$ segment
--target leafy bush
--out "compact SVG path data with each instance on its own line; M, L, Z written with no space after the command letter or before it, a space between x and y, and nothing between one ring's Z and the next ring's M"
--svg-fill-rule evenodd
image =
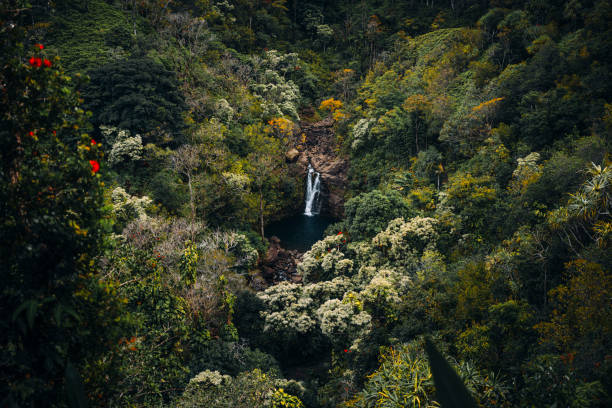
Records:
M67 399L86 401L88 394L106 397L115 383L116 364L103 356L113 354L120 331L126 327L126 314L113 282L102 282L97 270L96 258L104 248L104 234L109 226L103 206L102 151L86 132L91 127L73 85L82 86L84 81L80 74L70 78L62 69L58 58L50 59L42 45L26 47L27 39L25 30L14 22L20 11L9 13L2 4L0 30L0 191L0 258L3 264L0 329L0 406L63 405ZM107 377L99 376L106 371Z
M93 122L97 125L108 125L127 130L133 133L142 135L144 143L151 142L163 145L172 142L178 142L181 138L180 134L184 126L182 116L186 106L174 73L165 69L162 65L149 58L133 58L106 64L90 72L91 82L84 90L86 107L93 112Z
M345 203L345 223L349 237L353 240L357 241L372 237L380 231L384 229L390 221L396 218L404 217L409 218L414 215L399 193L395 191L387 192L383 192L378 189L368 193L364 193L352 198Z
M234 378L222 375L217 372L204 371L191 379L183 395L176 402L176 407L192 407L196 406L222 408L251 408L257 406L268 408L278 408L282 407L303 408L303 404L297 397L284 392L282 385L284 381L256 369L252 371L239 374Z

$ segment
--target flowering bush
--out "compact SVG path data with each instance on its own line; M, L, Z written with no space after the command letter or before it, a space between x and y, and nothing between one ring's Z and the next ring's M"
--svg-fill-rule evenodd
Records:
M320 321L317 317L319 307L325 302L329 300L342 298L344 294L352 288L352 284L348 278L342 276L329 281L322 282L306 285L301 285L285 282L275 285L257 295L264 302L265 308L261 313L265 323L265 330L291 335L311 333L318 330Z
M372 244L377 247L384 253L385 257L391 261L398 261L412 254L419 255L426 249L432 249L436 247L438 234L435 228L438 223L437 219L417 216L406 221L404 218L398 218L390 221L386 229L375 236L372 240Z
M263 112L264 118L283 116L287 116L294 120L299 120L299 116L297 112L298 103L301 97L298 86L292 80L286 81L276 72L268 69L261 78L262 82L251 85L251 89L255 96L260 102Z
M191 379L187 387L199 387L219 387L230 382L232 380L231 376L227 375L223 375L217 371L206 370L201 372Z
M269 331L282 332L290 334L305 334L313 331L316 327L316 321L313 317L313 312L316 307L314 300L306 296L302 296L303 290L303 286L286 282L283 282L270 288L257 296L264 302L266 308L262 315L265 321L265 325L264 330Z
M227 124L232 121L233 117L234 117L235 111L226 99L219 99L215 106L215 117L219 119L222 123Z
M406 287L410 279L394 270L386 269L380 269L374 276L360 293L361 298L363 299L364 303L376 306L387 305L392 306L401 302L400 294L402 289Z
M352 150L356 150L368 141L371 125L376 121L373 119L368 119L362 118L357 121L353 127L352 133L353 139L351 146Z
M338 299L342 298L344 294L351 289L353 285L350 279L344 276L340 276L328 281L324 281L313 284L303 286L303 293L310 298L315 299L320 303L321 303L330 299Z
M523 158L517 158L517 166L512 175L512 179L508 187L508 190L515 194L521 194L525 192L529 185L538 181L542 174L542 166L537 164L540 158L540 154L536 152L533 152Z
M258 369L248 372L243 372L234 377L222 375L218 372L204 371L192 379L181 397L174 406L181 408L202 407L229 408L251 408L255 407L268 408L278 408L283 407L300 408L304 406L298 397L285 392L285 384L294 389L292 382L282 379L271 373L264 373Z
M350 297L342 300L336 299L332 299L327 301L317 309L316 314L322 332L337 346L341 347L347 344L353 344L353 347L357 348L357 340L364 337L371 330L371 316L360 308L356 303L350 302Z
M20 25L29 11L27 3L15 8L4 2L0 8L0 172L0 258L2 262L2 306L0 346L0 405L29 406L66 406L66 397L86 399L85 392L107 397L115 383L117 371L112 358L119 335L125 324L124 309L112 283L102 282L98 273L96 259L102 251L106 213L103 204L103 186L99 172L102 151L86 133L91 128L78 91L86 83L81 75L68 75L56 59L52 61L44 57L44 46L38 44L27 50L25 45L31 37ZM7 14L7 7L15 11Z
M116 127L101 126L100 128L105 138L112 146L108 160L111 165L115 166L123 162L136 161L141 159L143 151L142 139L140 135L130 136L130 132L127 130L114 128Z
M152 206L153 202L149 197L145 196L142 197L132 196L125 191L122 187L118 187L113 190L111 195L113 206L113 212L119 221L126 223L136 218L143 220L147 218L146 210Z
M301 274L305 281L316 281L329 279L338 276L345 275L349 276L352 272L353 265L353 261L349 259L345 259L343 251L346 245L346 238L342 235L335 235L326 237L314 244L309 251L304 254L302 261L297 267L298 272Z
M297 62L297 54L293 53L289 54L282 54L275 50L271 50L266 52L263 58L254 57L253 64L257 72L255 82L250 85L251 90L260 103L263 111L264 118L280 117L286 116L295 121L299 119L297 109L301 96L299 88L292 80L286 80L285 77L288 72L294 70Z

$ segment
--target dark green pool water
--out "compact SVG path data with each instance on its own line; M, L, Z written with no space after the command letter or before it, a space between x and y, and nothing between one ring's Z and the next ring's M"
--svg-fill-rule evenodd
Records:
M271 224L266 228L266 237L277 236L281 241L281 247L288 249L294 249L303 252L307 251L314 243L323 238L324 231L330 223L334 222L334 219L318 215L314 216L307 216L302 214L293 216Z

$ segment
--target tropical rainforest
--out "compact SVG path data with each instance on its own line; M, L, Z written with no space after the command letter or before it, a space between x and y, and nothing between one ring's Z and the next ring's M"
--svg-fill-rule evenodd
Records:
M0 407L385 407L612 407L612 64L612 0L2 0L0 14ZM266 259L283 245L266 234L269 225L303 212L307 173L294 157L323 147L346 167L342 183L332 221L316 242L297 255L292 275L266 273ZM324 125L328 136L325 147L311 136Z

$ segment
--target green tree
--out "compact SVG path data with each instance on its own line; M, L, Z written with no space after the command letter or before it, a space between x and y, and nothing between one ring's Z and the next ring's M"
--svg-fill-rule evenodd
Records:
M83 84L81 76L68 77L58 64L58 59L49 60L42 45L27 46L26 32L16 22L28 9L8 12L4 3L0 8L0 256L3 272L0 299L0 406L65 406L66 401L83 403L89 397L97 396L101 402L115 379L112 359L101 358L116 344L118 324L123 317L112 283L102 284L96 272L95 258L103 248L105 226L100 168L101 149L85 132L89 126L86 115L79 102L80 94L72 89ZM87 383L84 392L80 371ZM107 377L98 376L103 371Z
M409 218L412 214L408 206L397 191L383 192L377 189L371 192L362 194L348 200L345 205L345 224L348 232L351 239L356 241L372 237L379 232L385 229L390 220L403 217Z
M557 287L549 292L554 308L548 321L542 322L537 327L540 332L542 341L553 344L559 352L564 354L571 353L576 357L575 366L581 369L583 373L592 373L592 367L600 365L611 346L612 330L612 310L610 303L610 295L612 291L612 279L607 271L603 270L600 264L579 259L566 265L570 274L567 282Z
M151 142L163 145L180 140L184 122L182 116L186 106L174 73L165 69L162 65L149 58L133 58L107 64L90 72L91 81L84 91L86 108L93 112L92 122L96 125L110 125L142 135L144 143Z
M281 204L279 199L277 187L279 186L281 179L285 176L286 170L279 140L264 133L260 127L254 126L250 126L247 131L252 150L247 157L247 162L246 173L252 179L251 186L253 195L254 194L258 228L262 239L264 236L264 228L267 218L277 210Z

